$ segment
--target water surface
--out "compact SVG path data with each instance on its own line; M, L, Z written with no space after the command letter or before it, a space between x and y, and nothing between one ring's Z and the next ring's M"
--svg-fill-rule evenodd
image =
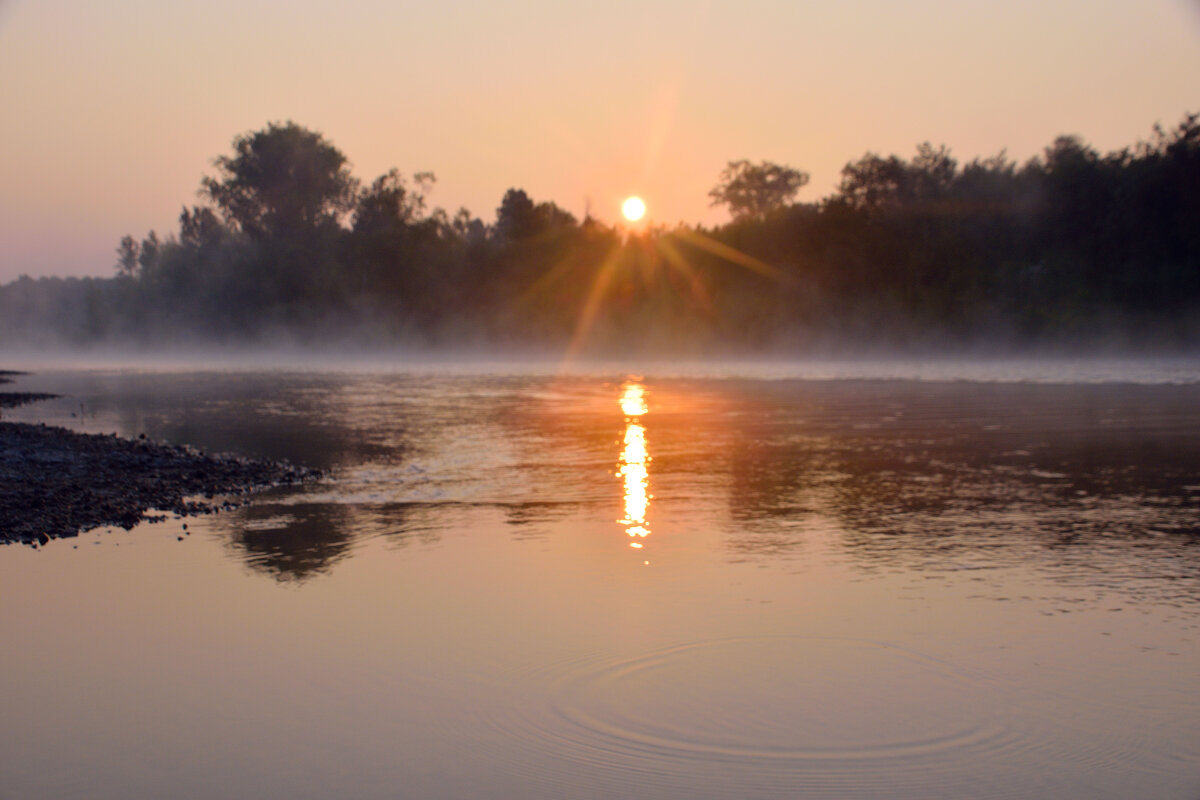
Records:
M1187 364L848 364L556 369L520 365L452 368L42 370L15 388L66 395L6 416L294 461L332 471L322 484L266 491L236 511L0 551L0 580L10 613L0 623L8 746L0 757L0 797L751 797L1183 797L1200 794L1200 556L1200 371Z

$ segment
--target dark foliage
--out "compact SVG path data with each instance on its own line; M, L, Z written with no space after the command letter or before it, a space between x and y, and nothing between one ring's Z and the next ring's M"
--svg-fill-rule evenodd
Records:
M1190 113L1172 130L1156 128L1150 141L1102 155L1076 137L1058 137L1041 155L1020 166L1002 154L959 165L945 146L920 145L913 159L869 153L845 167L838 191L818 203L789 204L808 175L780 165L732 161L710 196L730 209L734 221L715 230L655 229L634 233L584 220L515 188L504 194L491 226L462 209L453 217L427 204L435 180L430 172L406 178L394 169L360 189L340 151L318 134L289 122L237 137L231 155L216 159L219 177L204 179L201 194L213 203L182 209L178 233L120 240L114 279L21 279L0 288L0 336L29 343L117 341L254 341L276 336L317 344L339 335L353 342L593 348L608 351L712 352L836 342L923 346L983 344L1193 345L1200 336L1200 116Z
M790 204L801 187L808 183L808 174L792 168L763 161L756 165L746 160L730 161L720 175L720 182L709 194L713 205L724 205L735 220L762 218L776 210Z

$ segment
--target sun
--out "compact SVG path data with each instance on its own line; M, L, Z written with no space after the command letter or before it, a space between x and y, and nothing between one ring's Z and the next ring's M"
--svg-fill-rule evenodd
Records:
M621 207L622 213L627 220L631 222L637 222L645 215L646 209L645 203L640 197L634 196L629 196L623 203Z

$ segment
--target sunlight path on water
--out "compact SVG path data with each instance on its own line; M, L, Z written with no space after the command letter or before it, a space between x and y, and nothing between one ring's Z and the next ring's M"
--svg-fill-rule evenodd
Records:
M652 497L649 488L649 456L646 439L646 431L639 421L648 411L644 395L644 386L631 378L623 387L619 403L626 418L626 427L623 441L624 445L617 474L623 479L625 516L619 523L624 525L631 540L629 546L639 550L645 547L644 539L650 535L647 513Z
M855 366L827 364L817 380L793 379L812 365L730 366L715 377L594 368L597 374L395 370L77 373L40 376L21 388L65 394L39 409L51 421L323 466L333 477L318 485L270 490L238 510L0 551L0 585L9 613L0 616L8 746L0 751L0 797L106 800L132 797L585 798L1059 798L1196 797L1200 784L1200 563L1194 551L1200 487L1200 384L1038 380L1040 365L1001 369L998 382L942 381L948 366L923 365L923 380L838 379ZM1113 368L1078 366L1079 374L1113 376ZM737 369L759 369L767 379L742 380Z

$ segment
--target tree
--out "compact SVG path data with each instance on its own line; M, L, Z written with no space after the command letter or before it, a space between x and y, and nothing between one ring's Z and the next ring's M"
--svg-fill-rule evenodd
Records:
M358 183L350 174L346 157L320 134L289 121L282 124L270 123L266 129L236 137L233 142L234 155L219 157L214 161L221 177L203 179L202 192L220 208L229 222L256 239L294 236L340 220L355 204Z
M155 231L151 230L141 244L138 260L143 275L153 274L160 264L162 255L162 245Z
M853 208L870 211L894 204L901 199L907 184L907 165L894 154L886 159L869 152L857 161L846 164L842 170L842 179L839 187L840 199Z
M378 178L357 197L354 215L353 227L356 232L383 230L412 224L420 219L426 208L426 195L437 179L432 172L418 172L413 175L414 190L408 187L404 177L394 168Z
M713 205L725 205L735 220L763 218L773 211L783 207L791 202L801 187L809 182L809 174L793 168L764 161L754 164L747 160L729 161L727 166L720 174L720 183L708 193Z
M946 198L959 174L957 162L944 144L934 148L928 141L917 146L917 154L910 163L894 155L884 158L869 152L857 161L848 163L843 167L838 200L860 210L871 211L907 205L936 203Z
M496 231L502 239L510 241L529 237L537 233L537 223L535 211L535 205L524 190L511 188L505 194L496 213Z
M957 161L951 156L948 147L943 144L935 149L928 141L917 146L917 155L913 159L910 166L910 174L911 190L916 200L927 201L939 199L948 192L957 174Z
M413 187L409 185L397 169L393 168L378 178L358 196L353 216L350 252L358 291L380 291L407 299L419 292L423 279L421 272L430 267L431 259L423 257L430 239L436 236L438 229L437 221L425 216L426 196L436 179L432 172L419 172L413 175Z
M501 205L497 209L496 233L501 239L509 242L532 238L551 230L576 227L577 222L573 215L551 202L535 204L524 190L510 188L503 197Z
M119 275L131 277L136 273L139 256L139 245L132 235L125 235L120 241L116 251L118 258L115 266Z
M191 210L184 206L179 217L180 231L180 242L187 247L196 248L215 245L221 241L228 233L224 225L211 208L207 207L194 206Z

